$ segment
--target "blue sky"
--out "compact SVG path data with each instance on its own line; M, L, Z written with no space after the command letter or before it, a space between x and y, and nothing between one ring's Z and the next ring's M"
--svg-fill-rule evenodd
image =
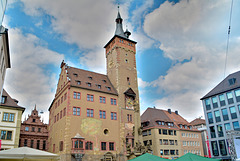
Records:
M137 59L138 81L140 94L141 114L148 107L154 107L164 109L178 110L181 115L189 121L204 115L200 98L206 94L223 79L227 37L231 0L183 0L179 1L151 0L146 1L132 0L103 0L99 1L91 0L82 1L70 0L32 0L9 0L3 23L9 30L10 51L12 68L8 69L4 87L12 97L19 100L19 105L26 107L25 115L30 113L35 104L44 114L45 122L48 118L48 109L54 97L58 76L60 72L60 64L63 58L68 65L105 74L106 73L105 52L103 46L114 36L115 26L115 19L117 15L117 4L120 3L120 12L123 19L123 26L132 32L130 39L137 41ZM234 1L232 17L230 41L227 62L226 75L239 70L239 65L240 40L239 1Z

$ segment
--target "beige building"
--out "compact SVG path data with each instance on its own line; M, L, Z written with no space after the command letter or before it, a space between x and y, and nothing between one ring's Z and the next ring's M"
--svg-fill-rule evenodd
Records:
M153 154L167 159L174 159L179 157L189 152L199 155L203 156L203 149L202 145L201 132L196 129L189 123L183 118L178 114L178 111L172 112L170 108L168 111L153 108L149 108L141 115L141 120L143 128L143 139L145 146L149 141L152 146Z
M122 25L122 20L119 11L116 20L116 29L115 34L111 40L105 45L107 66L107 75L97 73L71 67L62 62L56 94L54 99L49 109L50 113L49 120L49 151L60 155L62 160L66 161L75 160L81 158L84 160L126 160L126 143L134 144L134 138L132 134L134 123L134 105L139 101L137 79L136 60L135 56L136 52L135 45L137 43L129 39L130 31L123 32ZM140 114L135 115L140 119Z
M26 109L17 105L18 101L14 99L11 98L7 92L3 89L2 98L0 106L0 118L1 118L0 122L1 142L1 147L0 149L3 150L9 149L16 148L19 146L19 138L20 134L21 120L22 114L24 111Z

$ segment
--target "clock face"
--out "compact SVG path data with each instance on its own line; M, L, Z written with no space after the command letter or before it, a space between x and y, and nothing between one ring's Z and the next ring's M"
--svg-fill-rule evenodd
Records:
M131 98L127 98L127 102L126 102L128 107L133 107L133 100Z

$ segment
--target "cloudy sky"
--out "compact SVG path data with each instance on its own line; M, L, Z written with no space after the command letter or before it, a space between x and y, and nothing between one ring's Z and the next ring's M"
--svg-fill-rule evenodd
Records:
M106 73L105 52L103 46L113 37L115 29L115 19L117 15L117 5L120 4L120 12L123 19L124 29L128 28L132 33L131 39L137 42L137 59L138 81L140 93L141 113L148 107L155 107L161 109L167 109L178 110L181 115L189 121L204 115L200 98L206 94L224 78L224 69L226 57L226 51L231 4L231 0L182 0L178 1L152 0L145 1L135 0L80 0L30 0L9 0L4 19L3 25L9 29L9 34L11 61L12 68L8 69L4 87L11 96L19 100L19 105L26 107L25 115L30 113L36 103L38 109L44 112L44 122L48 120L48 109L55 94L58 77L60 73L60 64L63 58L68 65L105 74ZM234 1L232 13L230 38L226 72L225 76L240 69L240 23L239 19L240 11L240 1Z

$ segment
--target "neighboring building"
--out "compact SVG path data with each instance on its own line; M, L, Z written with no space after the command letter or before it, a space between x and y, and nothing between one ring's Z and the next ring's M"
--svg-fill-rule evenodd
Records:
M202 98L201 98L205 115L206 121L207 131L209 135L210 146L211 152L211 156L215 158L226 159L231 159L228 149L228 144L227 140L226 131L232 130L239 131L240 129L239 123L240 121L240 114L239 116L240 108L240 71L232 74L228 76L207 94Z
M6 7L7 3L7 0L0 0L0 96L2 96L2 93L4 81L5 78L6 68L10 68L11 67L10 62L9 43L8 38L8 29L7 29L2 26L2 23Z
M197 118L195 119L189 123L193 125L193 127L194 127L200 131L201 131L202 139L203 148L204 152L203 150L204 154L204 157L210 157L211 159L211 155L209 155L210 153L209 142L207 132L206 124L205 120L200 118Z
M122 28L122 20L119 11L116 20L116 29L115 34L111 40L105 45L107 65L107 75L97 73L71 67L62 62L61 67L61 71L54 100L50 106L49 127L49 151L60 155L62 160L74 160L74 158L83 157L83 160L126 160L126 142L134 145L134 138L132 134L134 123L134 114L138 117L140 125L140 114L134 112L134 107L139 101L137 78L136 61L135 55L136 53L135 42L129 39L130 31L124 32Z
M149 142L152 147L153 154L165 158L170 159L174 159L179 157L189 152L199 155L203 156L203 151L201 133L200 131L196 129L188 122L178 114L178 111L172 112L170 108L168 111L163 110L154 108L148 108L141 116L141 120L143 129L142 136L143 134L143 139L145 146Z
M8 29L7 29L2 26L0 26L0 91L2 95L3 86L6 72L6 69L11 67L10 62L9 44L8 39Z
M11 98L7 92L3 89L2 100L1 99L0 110L0 115L1 121L0 119L1 144L1 150L16 148L18 147L19 143L20 130L22 113L24 112L25 108L21 107L17 105L18 101L14 99Z
M28 118L21 124L20 137L19 143L19 147L23 147L26 146L32 148L38 149L46 151L47 149L48 133L47 124L43 123L43 121L41 121L40 117L36 108L36 105L33 111L32 109L31 115L28 115Z

